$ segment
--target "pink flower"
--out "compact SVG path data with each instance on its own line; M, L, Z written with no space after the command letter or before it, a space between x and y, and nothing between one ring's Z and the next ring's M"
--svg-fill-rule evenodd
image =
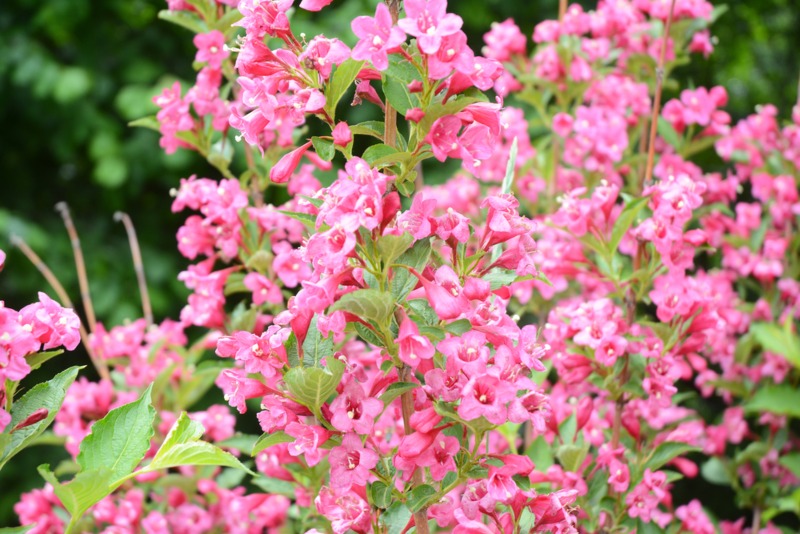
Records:
M427 337L420 335L417 325L412 321L406 317L401 323L398 337L396 341L399 347L399 358L405 363L415 369L419 366L421 359L428 360L433 357L435 350L429 339Z
M298 286L300 282L310 280L312 271L307 262L302 261L299 250L291 250L288 252L283 252L275 256L272 266L277 275L286 287L291 288Z
M428 135L426 141L431 144L431 148L436 159L443 163L449 157L458 157L460 153L460 146L458 140L458 134L462 125L462 121L453 115L448 115L438 119L434 122Z
M302 0L299 6L301 8L310 11L319 11L323 8L330 4L334 0Z
M232 357L244 363L245 370L249 373L262 373L267 379L272 377L286 364L286 352L283 345L291 332L287 329L274 325L268 328L260 337L249 332L241 331L234 332L233 336L222 336L217 343L216 354L222 357Z
M262 397L270 390L263 383L257 380L247 377L247 373L243 369L233 368L231 369L224 369L217 378L215 383L223 392L225 400L241 414L245 413L247 409L245 402L248 399Z
M353 139L352 133L347 123L342 121L338 123L335 127L332 132L334 143L338 146L345 147L351 143Z
M200 62L207 62L209 66L215 69L221 68L223 60L229 56L229 52L225 45L225 35L221 32L217 30L213 30L205 34L196 34L193 41L198 50L195 57L195 61Z
M457 468L454 459L460 448L459 442L457 438L439 433L435 436L431 445L422 455L419 461L419 466L429 467L432 479L436 481L442 481L448 472L456 472Z
M243 282L246 288L250 289L253 294L253 303L258 306L265 303L280 304L284 301L279 287L265 276L259 273L251 272L246 275Z
M6 254L1 248L0 250L0 272L3 270L6 258Z
M352 30L360 39L352 51L352 59L363 60L370 60L377 70L382 71L388 69L388 59L387 52L403 43L405 39L405 35L401 29L393 26L391 15L387 6L380 2L376 9L375 17L360 16L355 18L351 24Z
M319 426L312 426L297 422L292 422L287 425L285 430L287 434L295 438L294 442L289 443L288 448L289 454L296 457L301 455L310 466L315 466L320 462L325 450L320 448L327 440L331 436L330 432Z
M474 420L482 416L492 423L500 425L507 421L507 409L506 404L515 397L515 391L506 383L492 376L485 375L479 378L472 378L464 388L462 400L457 410L460 417L468 421Z
M447 0L404 0L406 18L399 20L397 25L405 32L418 38L419 49L426 54L433 54L438 51L442 42L442 38L460 31L463 21L458 15L446 13Z
M339 65L350 57L350 50L344 43L337 39L329 39L320 35L313 38L307 45L305 50L298 58L299 62L305 65L309 65L320 73L323 79L329 79L331 74L333 65Z
M419 280L432 307L441 320L449 320L456 319L470 310L470 302L464 294L457 275L449 266L444 265L437 269L433 283L415 271L411 271Z
M37 340L43 344L43 349L49 350L63 345L68 350L73 350L80 342L80 320L73 310L61 307L58 303L51 299L44 292L39 292L39 303L30 304L19 311L19 321Z
M365 486L370 476L370 470L377 465L379 458L378 454L372 450L364 447L359 436L354 433L349 433L343 437L341 446L333 447L328 458L331 465L331 486L337 489L344 490L349 489L352 485Z
M510 60L512 55L524 54L526 50L527 39L512 19L508 19L502 23L494 22L491 25L491 30L484 35L484 40L486 44L482 51L483 55L488 58L503 62Z
M310 141L291 151L283 156L270 171L270 179L275 183L284 183L288 182L292 174L299 164L302 157L308 150L312 144Z
M342 393L335 398L329 407L332 413L331 424L338 430L345 432L353 432L363 435L369 435L372 431L376 419L383 409L383 403L378 399L366 396L361 385L356 380L352 380L346 384Z

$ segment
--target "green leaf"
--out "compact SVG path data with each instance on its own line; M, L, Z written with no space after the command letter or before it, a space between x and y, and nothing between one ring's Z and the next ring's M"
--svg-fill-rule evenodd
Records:
M114 477L109 469L103 467L81 472L73 480L62 484L50 470L48 464L37 467L40 475L53 486L54 492L71 516L70 526L74 524L85 512L89 508L111 493L115 488L112 482Z
M787 384L777 385L768 384L760 386L751 399L745 403L744 407L746 412L751 413L766 412L800 418L800 390L793 387Z
M404 382L397 382L390 385L386 390L379 398L386 406L404 393L419 387L420 384Z
M268 433L264 433L255 443L252 448L251 456L255 456L262 451L267 448L277 444L295 441L294 437L290 436L283 431L277 431L279 432Z
M518 151L518 144L516 136L511 145L509 157L506 168L506 172L502 183L501 192L503 194L507 194L511 192L514 178Z
M408 251L415 239L410 233L406 232L398 236L396 235L388 234L380 237L377 242L377 247L382 261L384 265L391 265L399 257L404 253Z
M300 367L298 341L294 332L291 332L284 346L286 351L289 367Z
M680 442L663 442L658 446L645 463L645 468L649 468L652 471L659 469L673 459L691 452L696 452L702 450L698 447Z
M59 350L45 351L36 353L26 357L26 361L31 369L32 370L38 369L42 365L51 359L63 353L65 351L62 349L57 349Z
M793 473L796 477L800 478L800 452L793 452L788 454L784 455L779 459L779 463L784 467Z
M445 326L445 330L449 333L454 335L459 336L473 329L471 322L467 319L460 319L449 323Z
M227 362L220 362L209 361L201 363L191 374L190 378L183 380L176 393L175 402L177 409L187 409L191 407L203 397L214 385L216 379L223 370L230 367Z
M374 166L375 162L381 159L401 153L395 148L382 143L380 144L372 145L366 149L362 155L362 159L372 166Z
M661 116L658 117L657 128L658 134L668 143L677 150L679 149L682 141L680 134L676 131L670 122L669 122Z
M334 119L337 106L339 102L355 79L365 62L352 59L348 59L335 68L330 81L327 86L325 92L326 101L325 110L330 117Z
M368 490L373 504L379 508L384 509L388 508L392 501L392 490L383 482L377 481L370 484Z
M361 323L356 322L350 324L353 324L356 331L361 338L366 342L376 347L381 347L385 344L376 333L369 327Z
M384 122L378 121L366 121L349 127L353 135L366 135L374 137L380 140L384 139L385 126Z
M344 363L332 357L328 357L324 368L316 367L298 367L290 369L286 374L284 378L287 388L296 400L316 413L330 395L334 393L341 380L345 368Z
M616 252L618 246L627 231L633 224L640 211L646 206L649 201L649 197L641 197L629 202L622 211L614 225L608 246L610 253Z
M307 335L302 345L303 353L303 365L307 367L322 367L321 360L326 357L331 356L334 352L334 345L333 340L323 337L317 325L318 316L314 315L310 324Z
M428 504L430 500L437 492L431 485L424 484L414 488L406 503L412 512L416 512L423 509Z
M283 210L277 210L278 212L291 218L302 222L308 229L312 229L316 228L317 216L306 213Z
M791 321L787 320L783 328L774 323L756 323L751 326L750 331L754 336L756 340L765 350L782 356L791 364L796 368L800 368L800 337L791 331Z
M311 138L312 143L317 154L323 161L331 161L335 154L335 147L332 140L315 136Z
M200 440L205 431L204 427L199 423L190 419L186 412L182 412L178 419L173 425L150 464L146 467L145 471L152 471L185 465L206 465L231 467L249 471L236 457L214 445Z
M731 483L731 477L729 472L725 465L719 457L711 457L701 467L701 473L704 479L713 484L725 486L729 486Z
M32 415L37 409L44 408L48 410L48 415L42 420L29 426L20 429L11 434L0 434L4 438L0 442L0 470L13 457L34 441L51 424L64 401L67 390L76 378L78 373L82 366L73 366L57 375L49 381L36 385L14 403L10 412L11 420L7 428L7 432Z
M329 309L329 313L339 310L350 312L362 319L367 319L372 320L380 325L385 324L387 320L394 310L395 302L391 294L375 289L361 289L344 295L335 303Z
M236 433L235 435L227 439L217 443L218 446L228 448L236 449L242 451L251 451L259 438L259 436Z
M384 93L388 101L400 114L405 115L410 109L420 107L419 96L410 93L407 83L391 75L384 76L383 87Z
M120 479L130 474L141 461L150 447L150 441L154 433L153 424L155 417L155 410L151 404L151 386L149 386L138 400L111 410L107 415L92 426L91 432L82 442L77 460L83 472L107 469L110 473L112 480Z
M424 138L429 131L436 120L447 115L453 115L461 111L469 105L485 100L473 97L462 96L456 99L451 99L445 104L438 103L430 106L419 124L420 128L420 137Z
M35 524L31 525L28 525L16 527L8 527L0 528L0 534L24 534L34 528L37 525Z
M424 239L416 242L413 247L398 258L396 263L414 268L417 272L421 272L427 264L431 253L431 244L430 239ZM418 279L406 269L399 268L393 270L393 276L391 286L391 292L394 298L399 302L404 301L408 295L418 283Z
M200 19L200 17L193 12L185 10L179 11L161 10L158 14L158 18L180 26L196 34L208 32L208 27L204 21Z
M226 13L213 25L215 29L224 32L231 29L232 25L242 19L243 17L242 13L238 9L232 8Z
M404 503L400 502L394 502L380 517L380 521L387 529L385 534L400 534L404 531L412 516L412 513Z
M584 461L588 452L589 445L588 442L583 446L575 445L570 443L560 446L557 451L556 456L563 467L566 471L577 473Z

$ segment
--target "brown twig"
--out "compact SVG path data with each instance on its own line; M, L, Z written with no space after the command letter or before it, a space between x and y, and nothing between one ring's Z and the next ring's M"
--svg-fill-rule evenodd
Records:
M567 9L567 0L559 0L559 6L558 19L559 23L563 22L564 17Z
M62 306L74 309L74 305L63 286L59 281L52 271L30 247L23 239L13 234L10 238L12 245L17 247L43 276L53 289L61 302ZM104 379L110 380L108 369L104 362L97 358L89 343L89 335L82 322L79 327L79 332L82 343L99 375Z
M115 212L114 219L122 222L125 227L128 238L133 260L135 272L140 292L144 317L149 327L154 323L153 313L147 286L145 272L140 249L135 228L129 215L123 212Z
M390 103L387 97L385 104L385 120L384 143L391 147L396 147L397 131L397 112ZM386 5L388 6L392 19L393 24L397 23L399 16L399 0L386 0Z
M670 33L675 4L675 0L671 0L670 11L664 29L661 46L660 55L656 72L656 86L650 124L647 164L641 189L652 180L655 152L655 142L657 131L658 119L660 111L662 93L665 74L664 70L665 66L667 43Z
M90 333L94 331L96 327L96 319L91 299L85 265L79 238L70 214L68 206L65 202L60 202L56 204L55 209L60 213L71 241L79 283L81 298L86 316Z
M410 435L413 431L410 425L410 418L414 411L414 405L413 394L410 390L401 395L401 403L404 429L405 435ZM427 508L423 508L414 513L415 532L419 534L429 534L427 519ZM412 474L412 483L413 487L418 487L424 483L421 470L417 467ZM410 368L404 365L400 370L400 380L406 382L409 380Z

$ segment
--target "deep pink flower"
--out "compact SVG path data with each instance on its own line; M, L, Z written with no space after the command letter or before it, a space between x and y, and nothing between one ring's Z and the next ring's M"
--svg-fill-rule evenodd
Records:
M461 131L462 121L453 115L447 115L436 120L433 124L426 140L431 146L432 151L437 160L443 162L449 157L457 157L460 153L460 146L458 140L458 133Z
M365 486L370 476L370 470L376 466L379 459L378 454L372 450L364 447L359 436L354 433L349 433L343 437L341 446L333 447L328 458L331 465L331 486L343 490L349 489L352 485Z
M286 183L299 164L302 157L312 145L310 141L291 151L283 156L273 167L270 171L270 179L275 183Z
M253 303L258 306L265 303L280 304L284 301L279 287L273 282L265 276L259 273L251 272L246 275L243 281L244 285L253 293Z
M436 272L434 281L430 281L415 271L411 271L419 280L431 305L441 320L450 320L458 318L470 310L470 302L464 294L457 275L448 265L442 265Z
M418 367L421 359L428 360L433 357L435 350L429 339L427 337L420 335L417 325L411 320L406 317L401 323L399 333L396 341L399 347L398 356L404 363L414 368Z
M332 132L334 143L338 146L345 147L351 143L353 139L352 133L347 123L343 121L338 123L335 127Z
M247 373L243 369L234 368L230 369L224 369L217 378L215 383L223 392L225 400L241 414L245 413L247 409L245 402L248 399L261 397L268 393L269 389L260 381L247 377Z
M377 399L366 395L361 385L354 380L350 380L345 386L341 394L336 397L329 407L332 413L331 424L338 430L345 432L353 432L363 435L369 435L372 431L376 419L383 409L383 403Z
M431 446L425 450L419 461L419 465L430 468L431 477L436 481L442 481L448 472L456 472L457 468L454 459L456 454L460 448L460 444L457 438L439 433L433 438Z
M352 59L363 60L370 60L377 70L382 71L388 69L388 59L387 52L403 43L406 37L401 29L393 25L391 15L387 6L380 2L376 9L375 17L360 16L355 18L351 24L352 30L360 39L352 51Z
M334 0L302 0L299 6L301 8L310 11L319 11L323 8L330 4Z
M73 310L64 308L44 293L39 291L39 302L26 306L19 311L19 323L35 337L42 344L46 351L63 345L68 350L73 350L80 342L80 320Z

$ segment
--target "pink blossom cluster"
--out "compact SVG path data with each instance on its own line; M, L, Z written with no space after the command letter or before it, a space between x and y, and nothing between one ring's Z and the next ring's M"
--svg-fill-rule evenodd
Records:
M6 307L0 300L0 433L11 423L11 415L5 409L11 404L6 402L6 384L19 382L31 372L31 367L26 358L42 350L52 350L63 346L67 350L74 350L80 342L80 320L73 310L64 308L44 293L39 291L39 302L30 304L17 311ZM0 249L0 271L5 261L5 253Z

